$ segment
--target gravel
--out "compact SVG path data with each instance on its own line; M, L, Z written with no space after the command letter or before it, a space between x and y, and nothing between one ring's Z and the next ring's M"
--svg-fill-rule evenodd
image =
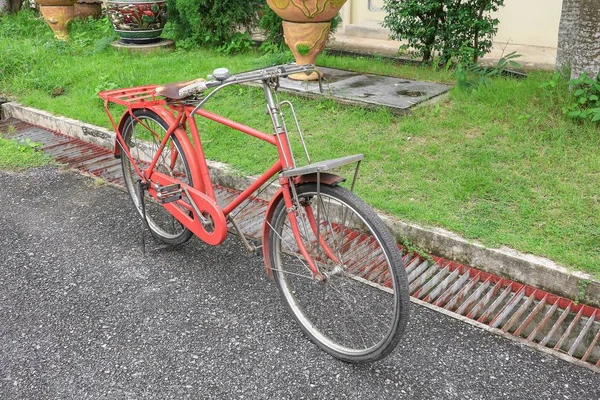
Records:
M250 255L233 235L220 247L211 247L195 239L180 247L148 251L144 256L139 249L141 227L127 194L74 173L50 167L20 173L0 172L0 348L0 399L167 399L204 398L275 399L361 399L396 398L419 399L600 399L600 375L414 304L407 333L395 351L383 361L368 365L352 366L329 357L307 339L286 312L274 284L265 275L261 255ZM146 240L149 247L157 245L151 240Z

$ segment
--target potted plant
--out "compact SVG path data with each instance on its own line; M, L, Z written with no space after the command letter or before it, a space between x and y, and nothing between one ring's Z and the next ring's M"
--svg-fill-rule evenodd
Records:
M120 38L122 43L131 44L144 44L153 43L159 41L166 21L167 13L167 7L166 0L107 0L107 15Z

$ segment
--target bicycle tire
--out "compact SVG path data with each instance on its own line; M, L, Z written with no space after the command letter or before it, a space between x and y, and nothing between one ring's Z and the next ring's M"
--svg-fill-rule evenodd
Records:
M151 233L158 240L170 245L180 245L190 239L193 233L176 219L160 204L156 202L148 192L144 190L145 215L143 215L138 193L138 180L140 179L126 154L122 151L121 162L126 188L139 215L146 220ZM132 155L139 162L138 166L148 165L156 153L160 142L168 128L168 124L159 116L151 110L143 109L133 110L133 116L128 114L125 121L121 124L123 128L121 133L125 144ZM174 176L193 187L189 166L186 157L176 137L172 135L164 149L174 148L178 155L173 167L167 162L168 152L164 151L155 167L158 171ZM152 129L156 135L147 129Z
M378 360L388 355L396 346L405 330L409 315L408 281L399 250L390 233L376 213L353 193L341 187L334 187L321 184L319 190L314 182L296 186L299 203L295 212L304 245L321 273L328 276L323 282L316 281L299 252L292 232L286 207L282 198L275 210L270 229L270 264L273 270L274 279L287 308L309 338L327 353L343 361L354 363L364 363ZM308 216L311 211L323 241L337 258L337 262L327 255L321 244L317 245L315 228L310 227Z

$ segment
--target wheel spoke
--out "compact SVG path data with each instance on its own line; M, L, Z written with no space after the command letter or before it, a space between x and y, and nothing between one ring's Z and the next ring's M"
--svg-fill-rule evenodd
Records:
M302 260L300 253L296 252L289 243L289 241L284 240L282 236L275 230L271 224L267 221L267 223L269 226L272 232L279 238L280 242L280 243L284 242L287 248L288 248L289 252L284 252L285 254L289 254L295 256L300 263L302 264L305 269L311 273L310 279L314 279L311 272L310 268L306 262ZM300 274L294 274L297 275L303 276ZM280 271L284 271L282 270L277 270Z
M386 355L393 349L405 327L408 304L408 285L397 247L383 224L369 208L351 193L341 188L322 185L319 194L314 184L305 184L296 188L300 206L313 207L312 212L298 212L297 217L304 246L319 270L326 277L323 282L308 278L300 272L308 267L299 255L298 246L291 230L285 205L281 203L275 213L270 236L271 263L277 284L290 311L310 338L326 351L343 360L355 362L373 361ZM383 287L377 283L383 275L391 284L391 288ZM310 216L320 215L319 221L307 222ZM328 256L332 251L339 263Z
M124 142L141 171L147 169L156 154L167 131L168 126L161 118L151 111L147 110L135 110L124 125L125 127L122 133ZM145 218L154 237L168 244L176 245L185 242L192 236L191 232L183 225L164 207L153 198L147 191L143 196L146 204L145 213ZM187 161L174 134L167 141L164 149L158 157L155 170L162 173L176 178L189 185L193 186ZM132 190L135 182L139 179L131 162L124 153L121 158L126 186L137 209L140 210L137 198ZM171 203L178 207L181 207L176 203Z

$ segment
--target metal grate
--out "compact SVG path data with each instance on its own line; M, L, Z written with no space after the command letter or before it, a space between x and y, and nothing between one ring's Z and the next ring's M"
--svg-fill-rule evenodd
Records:
M437 257L406 252L401 248L408 277L410 293L413 301L487 329L498 334L511 336L529 345L600 372L600 309L572 301L545 291ZM28 138L33 141L42 143L42 151L54 157L60 162L118 185L123 186L119 161L114 158L112 151L86 142L15 120L0 121L0 133L16 139ZM247 200L239 206L240 211L239 220L242 231L250 238L260 239L263 220L267 202L258 198ZM214 188L218 201L222 203L236 196L240 191L218 186ZM375 268L362 272L364 278L382 286L387 278ZM354 252L368 251L369 238L356 232Z

